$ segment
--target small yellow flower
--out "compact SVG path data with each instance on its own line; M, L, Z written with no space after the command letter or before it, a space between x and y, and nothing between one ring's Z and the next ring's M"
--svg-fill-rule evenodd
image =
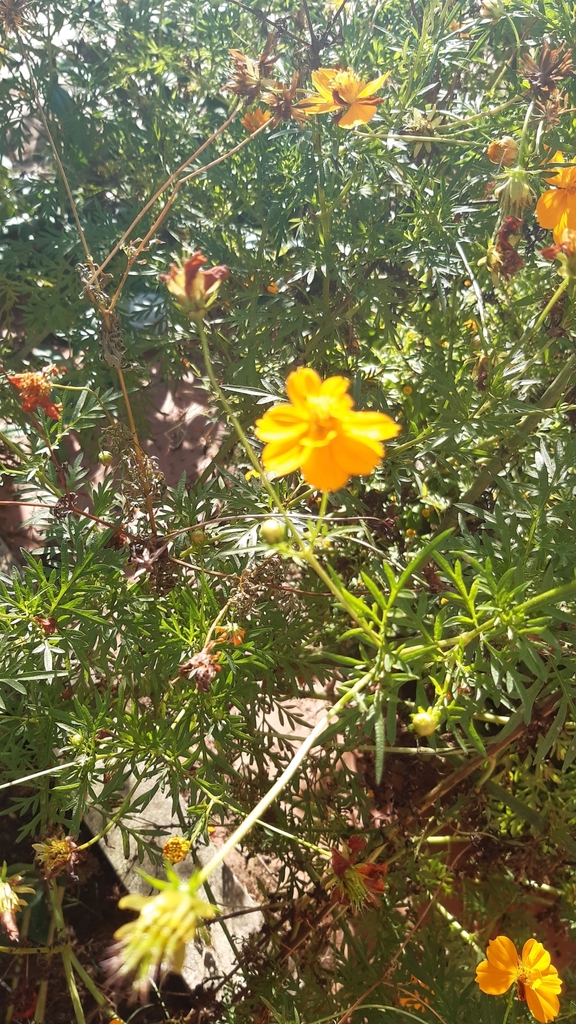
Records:
M351 476L370 474L385 455L381 440L395 437L402 428L389 417L379 412L353 411L353 400L347 393L350 382L341 376L333 376L323 381L313 369L301 367L289 375L286 386L290 404L281 404L267 411L256 424L256 435L266 443L262 456L265 470L281 477L300 468L309 485L324 491L336 491L347 484Z
M487 958L477 966L476 980L482 992L493 995L502 995L516 982L518 999L526 1002L532 1014L540 1024L546 1024L557 1016L560 1010L558 997L562 984L556 968L552 965L550 956L541 943L531 938L524 945L520 956L511 940L505 936L499 936L488 943Z
M172 864L180 863L185 859L189 852L191 844L189 840L176 836L169 839L165 842L162 851L162 856Z
M193 940L202 921L213 918L218 912L216 907L197 896L197 876L193 875L187 882L180 880L174 871L168 866L166 882L143 874L146 881L159 890L158 894L149 897L133 894L123 897L118 904L119 908L139 911L139 917L116 930L115 937L118 941L107 964L113 978L120 979L134 974L133 986L142 997L146 995L150 981L169 971L180 973L184 961L186 944Z
M535 212L538 221L541 227L553 230L554 241L560 244L565 228L576 230L576 166L570 166L565 168L559 168L551 178L545 178L546 182L554 187L546 191L539 197ZM558 150L551 159L551 163L564 163L563 154Z
M269 282L271 283L266 286L266 290L271 294L276 294L279 292L279 288L276 282Z
M306 97L297 104L297 108L306 116L314 114L336 111L335 122L342 128L352 128L361 123L368 123L375 114L378 106L384 99L374 97L374 93L382 86L390 73L382 75L368 83L359 79L351 69L322 69L312 72L312 80L317 92Z

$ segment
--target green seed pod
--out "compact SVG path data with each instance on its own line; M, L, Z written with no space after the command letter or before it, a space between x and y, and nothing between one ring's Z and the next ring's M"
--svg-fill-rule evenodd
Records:
M113 455L111 451L103 450L98 453L98 457L99 461L102 465L107 466L111 464L113 460Z

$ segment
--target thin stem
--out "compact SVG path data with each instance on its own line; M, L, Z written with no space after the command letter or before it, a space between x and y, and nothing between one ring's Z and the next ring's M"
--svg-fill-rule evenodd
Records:
M310 751L319 741L325 731L348 703L352 700L366 687L371 677L371 671L359 680L339 700L333 707L328 710L303 742L285 770L270 789L218 851L209 863L202 868L198 877L199 886L216 869L242 840L282 792Z
M108 1001L97 988L93 981L80 963L72 950L70 950L70 960L72 965L85 986L99 1006L105 1007L109 1006Z
M440 902L436 902L436 907L441 916L449 923L451 930L455 931L467 944L473 948L480 958L484 958L484 952L477 943L474 938ZM464 839L464 837L459 841L465 841L470 842L469 838ZM427 842L429 842L434 837L430 837Z
M156 533L156 526L152 502L145 469L144 454L141 448L137 433L136 427L123 373L122 368L118 365L117 372L125 404L130 429L141 479L142 487L144 495L151 529L154 534Z
M140 777L133 786L117 812L113 816L107 823L105 827L96 835L77 848L79 851L84 850L97 843L113 828L116 823L124 814L130 806L130 802L140 783L141 779Z

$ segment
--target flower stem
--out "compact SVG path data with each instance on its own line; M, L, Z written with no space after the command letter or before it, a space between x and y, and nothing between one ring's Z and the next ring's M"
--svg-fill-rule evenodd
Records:
M218 851L209 863L202 868L198 876L198 885L202 884L242 840L263 815L284 789L310 751L319 741L325 731L347 704L357 696L368 684L372 673L369 672L359 680L328 710L303 742L285 770L270 789Z

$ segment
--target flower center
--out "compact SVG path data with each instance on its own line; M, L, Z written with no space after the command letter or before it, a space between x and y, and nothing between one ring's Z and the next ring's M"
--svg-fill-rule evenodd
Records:
M337 410L337 402L331 395L319 395L317 396L308 396L307 400L310 419L310 424L308 438L313 441L325 441L336 435L339 421L335 414Z
M356 100L362 84L351 70L337 72L334 77L332 83L333 96L335 101L341 105L352 105Z

